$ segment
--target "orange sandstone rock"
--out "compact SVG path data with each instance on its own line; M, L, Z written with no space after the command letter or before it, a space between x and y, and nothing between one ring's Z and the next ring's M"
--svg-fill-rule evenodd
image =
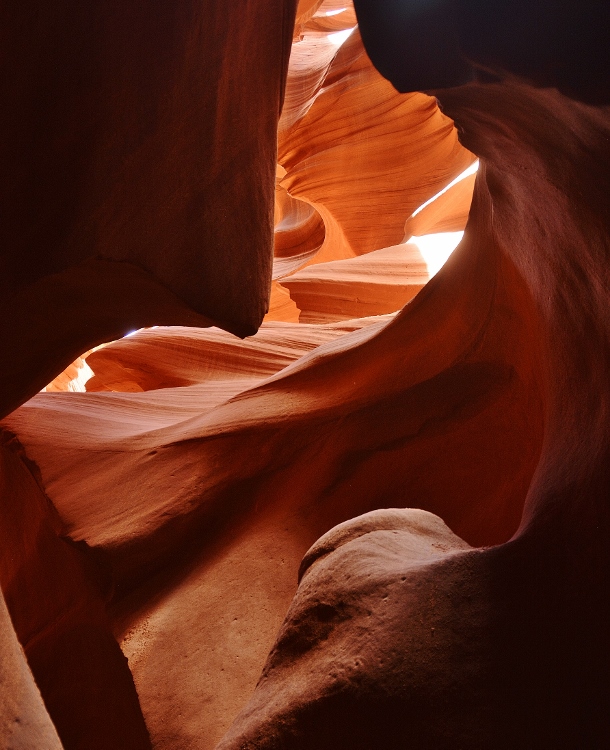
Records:
M415 209L442 189L474 160L474 156L460 145L452 122L440 112L434 99L420 94L399 95L373 68L363 48L358 32L354 31L329 62L328 47L321 48L317 36L296 44L294 59L290 66L285 111L280 122L278 160L287 173L280 183L292 197L309 202L323 218L326 231L325 240L315 261L323 262L357 255L396 244L403 239L405 221ZM310 58L317 73L315 84L300 85L310 68L305 63ZM291 84L302 97L291 108Z
M280 371L299 358L325 343L370 324L371 320L363 319L325 326L297 325L282 321L270 321L263 323L258 335L242 341L219 329L163 328L145 329L109 345L91 354L87 360L94 369L95 375L86 384L87 391L143 391L161 388L171 388L229 380L254 378L263 379Z
M56 728L64 747L106 748L121 745L144 750L151 746L127 662L112 635L104 604L111 594L112 582L98 562L63 536L64 528L55 510L42 490L18 442L3 430L0 445L0 490L4 499L0 513L0 585L16 632L45 703L50 720L40 708L38 699L26 682L21 689L31 693L31 705L19 706L19 682L28 678L25 664L6 674L11 661L2 663L2 680L7 690L15 702L13 724L1 725L3 747L60 747L52 727ZM10 627L3 632L3 639L12 632ZM22 730L14 727L24 722Z
M292 299L289 291L286 287L274 280L271 288L269 309L263 321L272 321L299 322L300 311L293 299Z
M155 324L218 325L242 336L256 331L267 309L271 274L272 220L277 133L297 1L277 0L265 3L236 0L229 11L214 0L159 5L153 13L144 5L103 1L92 8L70 0L59 8L37 3L12 6L2 23L3 75L0 91L4 114L0 122L3 218L0 229L2 252L0 324L2 415L9 412L48 383L82 352L134 329ZM248 65L229 65L227 61L241 59L247 49Z
M85 360L92 350L85 352L72 363L45 387L44 391L49 392L72 391L84 391L86 381L91 374L86 365Z
M461 180L427 204L417 209L411 217L406 221L404 231L407 239L414 235L419 236L435 233L460 231L465 228L469 214L476 175L473 174Z
M357 24L357 20L354 8L351 2L344 2L344 0L325 0L317 11L307 23L305 27L307 31L315 31L335 33L341 31L354 28Z
M355 32L337 52L327 35L351 23L351 10L304 0L297 9L297 35L280 135L280 185L276 185L275 302L290 288L294 304L274 304L269 314L315 316L362 315L369 302L395 309L413 284L404 284L402 235L462 228L472 180L463 181L417 212L477 156L482 160L463 241L443 269L398 313L324 324L266 321L257 336L242 343L219 329L186 328L215 322L242 333L260 322L272 272L270 235L275 151L269 135L277 120L293 6L239 3L234 16L213 3L144 20L136 45L117 21L141 19L129 4L90 27L86 10L74 17L76 32L103 30L117 59L88 95L92 71L69 66L87 36L41 22L41 55L54 50L59 31L70 41L45 79L59 97L40 104L51 119L15 184L44 176L15 215L26 245L48 228L50 266L39 266L25 253L22 288L4 307L7 412L92 344L159 321L182 326L146 329L88 355L95 373L86 393L40 393L3 420L0 579L13 625L0 602L2 683L10 693L0 711L0 742L25 747L59 748L54 722L66 748L148 747L170 750L282 750L392 750L410 743L424 750L606 747L610 741L607 686L610 562L608 556L608 277L609 111L557 92L503 79L505 68L538 82L551 80L586 101L603 96L604 84L570 77L568 67L529 63L513 69L514 38L493 50L493 33L476 45L455 20L467 4L411 4L414 67L391 57L407 75L458 75L478 65L485 81L438 92L445 115L423 94L399 95L374 71ZM192 270L195 244L211 238L225 252L203 287ZM8 79L9 93L25 113L39 67L30 57L21 78ZM108 247L118 237L127 256L73 260L74 248ZM204 30L214 27L223 41L199 57ZM253 41L246 71L228 51ZM97 113L98 101L111 105L107 119L74 119L75 112ZM201 182L209 178L214 201L200 216ZM219 145L198 151L201 122ZM383 5L359 0L365 40L368 12ZM207 283L227 263L229 287ZM243 171L243 136L256 155ZM65 188L52 192L58 163ZM256 120L245 133L240 107ZM464 146L459 145L448 115L455 118ZM215 304L198 306L203 288ZM58 85L67 69L75 86ZM24 220L45 204L30 228ZM483 28L498 29L497 13ZM322 298L323 281L335 296Z
M317 211L308 203L292 198L281 185L276 185L276 218L274 236L274 255L273 278L277 279L287 275L313 259L324 242L325 232L323 220Z
M301 310L300 321L318 323L396 312L411 300L424 286L429 278L426 264L417 247L412 244L380 249L355 258L315 264L282 279L282 285L288 289L292 298Z
M274 750L399 748L407 742L429 750L462 746L485 748L605 746L610 738L606 679L610 609L605 597L610 571L606 540L610 524L608 493L607 347L609 118L608 108L589 107L552 91L506 83L469 85L438 93L446 111L454 117L468 147L482 159L464 240L441 271L395 321L371 340L380 347L403 324L402 367L391 370L421 378L418 396L402 414L402 428L421 410L429 394L435 409L459 393L444 417L430 413L403 438L386 443L388 453L408 444L426 459L419 467L406 458L392 466L396 481L388 506L415 474L424 479L419 492L411 491L409 504L434 512L392 510L351 519L315 543L304 559L300 586L253 696L218 748ZM343 461L352 497L372 474L379 483L391 473L376 447L375 460L351 449ZM354 431L372 441L376 430L389 438L389 423L398 410L395 402L380 414L367 408ZM507 506L488 472L492 466L513 483L520 471L523 482ZM513 505L513 532L505 514L505 537L487 538L499 510ZM478 503L465 481L468 470L476 465L487 502ZM453 515L457 508L470 510L478 531ZM484 442L499 452L484 459ZM521 419L520 437L506 441ZM427 344L417 347L416 323ZM364 365L354 380L363 389ZM464 418L470 429L459 437Z
M41 394L7 420L41 470L45 488L74 537L107 554L119 594L113 607L116 632L126 643L145 718L154 742L171 748L190 743L201 734L218 740L254 686L278 624L294 592L296 562L321 534L357 514L389 505L419 505L442 516L453 530L472 544L491 544L508 539L519 524L523 499L539 456L542 418L537 394L537 372L522 343L533 335L531 302L510 262L465 241L447 265L402 313L351 332L314 350L260 384L215 407L170 421L172 399L190 397L198 405L197 386L166 391L168 423L154 422L148 394ZM254 607L253 632L244 630L243 617ZM456 500L456 471L460 475L459 496L469 502ZM155 658L160 643L166 644L161 662ZM506 286L491 283L501 271ZM502 442L489 441L490 431Z

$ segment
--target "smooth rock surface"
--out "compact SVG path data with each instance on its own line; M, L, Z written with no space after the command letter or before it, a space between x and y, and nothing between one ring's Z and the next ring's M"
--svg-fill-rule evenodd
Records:
M132 5L46 9L31 28L37 54L19 55L20 18L33 18L27 6L9 13L7 101L17 107L18 144L6 185L16 208L7 225L29 250L7 256L7 266L24 284L2 303L4 406L0 452L0 582L11 622L2 607L0 745L71 750L213 750L429 750L602 749L610 745L608 706L610 411L609 249L610 131L607 11L603 3L407 2L356 0L360 30L351 7L337 0L302 0L297 3L220 5L208 0L197 8L162 4L156 17ZM402 255L411 234L464 230L464 238L441 270L401 309L388 290L406 285ZM69 390L80 354L110 338L120 339L86 356L94 372L85 392L42 393L22 403L75 361L55 382ZM309 316L362 315L373 298L387 313L333 322L303 322ZM258 334L242 342L228 332L249 333L263 318L271 288L270 311ZM211 211L201 213L201 180L214 192ZM429 91L399 94L374 68L362 44L397 88ZM445 188L479 157L478 174ZM275 142L285 74L286 104ZM309 303L296 282L316 292ZM337 313L341 298L357 305ZM139 148L120 151L131 137Z

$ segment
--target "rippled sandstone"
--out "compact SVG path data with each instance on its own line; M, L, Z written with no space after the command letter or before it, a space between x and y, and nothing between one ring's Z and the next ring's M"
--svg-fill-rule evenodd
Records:
M358 1L360 32L374 64L402 90L435 88L444 114L424 94L397 94L374 70L356 32L332 49L327 35L349 28L354 16L336 1L299 3L284 113L279 124L280 168L266 141L264 216L276 218L275 260L266 237L266 296L272 276L281 286L288 322L267 319L257 336L242 342L175 309L173 298L150 297L148 281L106 279L110 296L93 295L97 312L112 308L112 327L90 310L82 320L51 294L20 328L14 351L46 365L40 370L14 369L6 410L24 400L85 349L144 323L160 324L91 353L87 358L95 374L84 393L43 393L3 420L2 588L16 632L2 618L3 740L23 748L60 747L53 722L65 748L155 747L236 750L440 748L600 748L608 745L608 531L608 195L610 191L610 98L597 38L609 28L592 4L564 4L556 22L544 24L550 5L538 3L539 18L494 2L490 17L475 3L402 4ZM464 238L446 265L408 304L388 301L389 288L413 285L399 262L410 234L462 229L474 181L467 178L418 211L472 161L481 158ZM155 309L136 320L120 303L128 291ZM61 329L62 356L55 356L57 341L43 336L68 309L71 325ZM539 57L520 58L533 32L542 40ZM244 251L243 264L222 266L228 282L250 268ZM261 37L287 41L294 29L269 29ZM240 7L244 34L257 7ZM153 191L158 177L145 170L136 173ZM568 27L573 32L563 52L557 43ZM236 83L253 73L236 64ZM250 102L250 111L264 115L266 103ZM577 46L595 22L590 46ZM371 299L391 305L370 314ZM412 13L408 18L387 15L399 7Z

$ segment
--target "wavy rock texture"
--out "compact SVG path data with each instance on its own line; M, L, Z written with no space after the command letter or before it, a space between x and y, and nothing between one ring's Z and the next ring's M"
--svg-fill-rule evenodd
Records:
M402 244L382 249L351 259L327 262L309 266L283 279L281 284L286 287L300 311L299 320L310 323L321 323L372 315L380 315L397 311L410 301L425 285L429 278L427 266L416 245Z
M353 10L340 2L299 2L279 136L279 167L272 165L269 139L263 139L264 207L235 187L242 139L217 148L219 178L248 214L241 223L219 191L218 210L249 249L250 218L275 215L275 258L252 255L273 281L270 311L258 334L243 342L216 328L196 328L202 321L174 294L151 296L147 272L125 265L120 287L111 262L93 261L86 293L79 270L51 294L43 284L37 306L19 308L19 330L30 367L41 359L39 309L55 313L66 325L46 342L49 362L35 373L17 362L11 382L24 381L6 403L19 403L82 351L115 332L160 323L90 353L87 393L40 393L2 421L2 586L14 627L2 630L0 678L11 692L0 713L2 741L23 748L59 747L53 723L64 747L253 750L396 750L409 744L429 750L605 747L610 741L607 711L608 537L608 204L610 164L608 110L526 82L502 79L473 53L465 58L454 42L458 4L410 5L425 14L406 25L418 43L385 60L392 48L370 23L384 3L357 2L364 38L377 65L402 86L403 74L471 75L473 59L481 81L438 92L444 113L425 94L398 94L373 68L356 30L339 46L335 34L353 28ZM280 3L259 25L273 64L257 68L274 103L243 97L248 113L277 124L282 45L293 31L280 21L295 17ZM423 259L405 237L465 228L464 238L443 269L428 284ZM220 99L248 90L256 63L229 56L230 81L221 76ZM234 32L245 46L262 5L244 2ZM73 310L95 296L91 336ZM482 162L475 181L469 176L442 192L476 157ZM208 21L192 28L185 49L195 50ZM152 194L166 173L138 173ZM181 254L167 272L190 284ZM589 84L577 97L587 102L605 88ZM225 263L229 281L247 268L239 264ZM188 54L179 71L200 70ZM242 278L260 289L256 269ZM134 317L133 299L149 311ZM81 301L62 306L68 292Z
M68 0L59 8L32 0L5 11L2 25L3 73L0 95L3 102L0 132L3 202L0 343L3 353L1 414L7 413L43 387L82 352L136 328L156 324L205 326L213 323L242 336L255 333L267 309L271 271L272 215L277 130L295 15L295 0L275 0L265 3L236 0L229 12L214 0L158 4L154 13L144 5L103 0L91 8L75 0ZM248 65L228 66L226 59L238 59L248 49Z
M321 246L331 247L320 209L285 191L286 169L277 167L274 283L269 314L258 335L243 342L218 329L151 327L95 351L86 358L95 375L86 383L87 393L43 393L9 417L4 426L18 435L71 539L102 555L115 590L108 611L114 632L128 658L153 747L214 747L250 695L295 589L297 568L302 554L320 534L357 513L387 504L394 482L391 474L373 491L373 476L350 498L353 480L345 462L353 450L365 457L384 436L372 436L369 446L359 446L357 423L368 407L385 399L393 362L380 363L386 374L378 385L358 384L340 362L387 327L396 312L428 279L425 265L415 246L383 247L384 236L373 238L359 249L361 256L322 264ZM396 192L391 236L401 241L412 207L430 198L474 158L457 144L450 121L440 115L429 97L399 97L375 74L359 45L353 57L364 74L333 68L338 46L320 40L352 20L354 11L310 18L294 51L306 50L314 34L328 61L318 84L322 91L333 77L349 100L351 88L372 80L380 108L386 95L390 111L410 101L411 129L421 128L419 148L436 155L438 174L406 200L410 187L388 184L382 168L371 170L363 189ZM360 138L357 129L369 127L365 118L350 125L353 135L344 159L381 160L389 147L394 120ZM304 277L308 295L320 299L329 282L335 291L322 306L327 324L311 325L290 292ZM334 210L348 217L352 193L342 196L342 176L332 174ZM343 394L363 386L362 394L345 410ZM336 374L326 381L326 363L337 359ZM366 216L351 221L354 235L365 227ZM332 131L316 147L324 151L337 135ZM289 72L289 92L296 90L294 61ZM370 356L365 350L355 358L368 370ZM68 371L52 387L72 382ZM338 117L353 116L353 109L338 110ZM325 156L316 169L323 177ZM79 747L79 741L68 738L67 746Z
M264 379L280 371L296 360L323 344L373 322L380 322L374 319L368 320L353 320L346 323L326 326L296 325L281 321L264 323L256 336L242 341L219 329L166 328L144 329L129 337L110 344L89 356L88 361L95 369L95 374L86 384L87 391L142 391L248 378Z
M342 524L317 542L303 560L301 584L252 698L218 749L246 748L398 748L410 744L422 748L604 747L610 739L607 674L610 612L606 598L610 569L606 541L609 529L608 331L608 192L610 185L610 108L587 106L552 89L541 90L523 83L495 81L437 92L445 112L454 117L464 143L482 159L465 239L443 270L385 331L424 318L428 322L426 358L448 357L419 382L434 390L436 404L450 393L444 378L467 364L490 368L487 375L513 393L500 412L526 418L520 438L500 450L525 472L514 510L524 501L522 521L510 541L477 550L463 544L486 545L492 540L475 539L462 524L418 497L416 505L441 515L457 537L435 516L408 509L371 513ZM452 476L456 483L426 497L464 508L471 504L460 469L446 460L459 455L460 465L489 469L478 448L468 461L463 451L471 440L459 441L459 410L445 421L446 449L428 452L427 477ZM395 75L437 75L438 61L424 57L416 73L397 55ZM568 92L585 101L601 95L608 78L594 79ZM385 62L392 34L368 35L372 56ZM401 345L408 371L419 374L422 364L408 335ZM424 43L432 41L436 26L411 19L404 38L423 32ZM492 426L489 411L483 419L496 446L507 437L506 427ZM441 73L459 74L455 48L447 50ZM425 440L427 430L439 428L444 420L433 419L413 435L413 446ZM373 19L381 6L361 0L363 22ZM480 370L471 372L458 390L465 397L466 384L482 383ZM407 482L414 467L405 459L397 472ZM529 464L514 453L516 445L532 451ZM487 500L498 497L488 484ZM577 26L573 38L587 38Z
M317 256L318 262L352 257L403 241L405 217L442 189L475 159L459 143L452 122L440 112L433 99L422 94L400 95L373 69L356 29L339 50L314 31L297 44L290 64L285 109L280 121L278 159L286 173L280 183L290 195L311 204L323 219L326 231L325 240Z
M103 0L93 6L71 1L52 6L34 1L3 8L1 30L2 62L0 132L2 175L0 346L2 353L0 412L4 416L59 375L50 388L70 388L74 372L59 373L85 351L143 326L161 323L200 326L215 324L243 335L256 331L267 309L270 282L277 130L297 2L252 3L239 0L228 9L215 2L157 3L155 7ZM2 497L2 587L15 630L9 628L2 601L0 746L38 750L59 746L56 727L65 748L147 748L150 744L128 667L111 633L105 605L113 590L88 553L64 540L64 526L40 486L38 471L9 437L2 444L0 478ZM226 66L226 59L236 59L248 49L248 66ZM29 669L33 672L48 713L43 708ZM26 653L19 653L15 632Z

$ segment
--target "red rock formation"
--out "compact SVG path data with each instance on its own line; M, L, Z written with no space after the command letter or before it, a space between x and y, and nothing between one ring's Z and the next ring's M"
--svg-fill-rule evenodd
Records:
M273 274L274 278L280 278L301 267L314 258L324 241L325 235L324 223L318 211L306 202L292 198L278 182L276 186L276 216L274 236L274 263ZM285 171L278 164L278 173L285 177Z
M182 447L189 445L187 425L210 416L211 429L224 439L222 404L239 392L251 393L257 377L270 375L314 346L353 330L357 341L371 335L388 321L360 320L346 326L311 327L301 324L293 344L280 349L287 329L280 327L259 373L252 355L264 340L243 347L242 364L248 367L240 379L240 364L227 380L228 357L222 353L220 379L210 382L210 347L201 348L194 362L186 331L175 338L187 356L181 375L175 346L168 348L170 381L161 373L163 340L161 330L146 331L90 356L98 374L88 386L132 390L173 386L163 391L137 395L45 395L36 400L43 408L19 412L15 426L42 469L44 490L61 506L60 517L74 540L90 539L93 548L111 555L116 592L112 620L130 660L153 742L169 747L207 734L209 747L223 733L249 694L294 589L294 570L303 551L324 530L360 509L371 507L366 497L348 509L339 493L338 507L301 529L299 503L284 504L284 483L267 490L265 476L275 471L266 465L273 452L277 468L288 459L277 446L300 458L285 481L300 488L306 507L316 497L316 484L308 490L302 474L314 446L302 450L319 430L316 421L307 428L297 419L289 431L272 429L273 440L241 475L230 460L219 475L211 463L211 475L204 480L194 467L204 468L208 459L198 451L200 429L194 425L193 457L188 459ZM43 659L39 664L32 663L53 717L68 747L91 746L98 734L100 746L117 744L99 731L90 710L79 702L84 734L63 717L74 712L74 699L56 690L58 672ZM96 295L102 311L109 310L124 330L139 320L130 316L136 289L133 273L125 275L125 290L118 290L111 266L98 264L86 294L80 273L69 288L79 290L81 305ZM262 449L266 441L251 440L249 420L256 431L270 428L268 409L289 418L283 385L266 409L256 399L249 408L237 408L237 440L248 454L256 444ZM196 538L203 528L213 539L228 524L227 533L234 537L233 551L210 566L208 547L201 556ZM237 629L231 623L242 622L251 594L240 585L248 576L270 603ZM63 340L78 341L80 320L50 297L45 304L69 315L70 326L47 344L56 354ZM246 499L245 518L262 502L270 508L259 522L260 534L251 523L240 534L230 522L241 513L242 498ZM172 630L172 642L182 643L182 661L176 650L164 648L164 659L157 661L155 644ZM195 572L181 586L168 585L167 576L179 575L192 557ZM276 242L278 278L286 274L283 258L294 264L294 249L283 254ZM157 442L153 432L174 429L181 447L174 451L162 434ZM152 460L173 490L165 491L145 466ZM99 295L99 271L109 269L106 298ZM156 352L138 351L139 341L155 338ZM46 565L45 554L24 559L23 566ZM23 640L31 621L14 621ZM399 229L410 211L408 203L394 222ZM160 298L155 297L149 319L160 314ZM200 503L201 492L207 483L211 502ZM211 330L203 339L209 343L224 335ZM120 360L122 350L136 354L131 363ZM29 501L19 492L18 506L22 514ZM139 445L152 439L156 447L141 452ZM119 462L105 467L97 462L105 456ZM89 584L87 577L75 594L83 597ZM217 688L224 669L228 675L222 691ZM445 136L455 151L454 135L445 129ZM22 363L19 377L31 388ZM201 718L201 701L209 703L209 711ZM121 731L123 722L115 722L106 729ZM231 456L237 446L229 440L225 447ZM260 486L249 498L242 488ZM170 298L166 304L171 319L176 321ZM427 199L441 183L426 187ZM207 642L212 652L201 652L200 643ZM102 617L92 604L88 616ZM259 570L252 570L252 559L260 560ZM210 615L199 609L203 597ZM299 222L291 220L290 230L299 230ZM226 608L228 591L233 593L231 606ZM205 378L201 386L182 387ZM171 457L158 464L168 448ZM201 356L209 366L202 373ZM102 362L110 364L110 371L104 373ZM29 357L40 356L35 346ZM141 299L147 299L143 281ZM84 688L85 698L95 693ZM151 358L157 371L149 371ZM224 625L220 629L213 610Z
M130 417L125 395L106 394L103 410L92 394L41 395L10 417L8 425L17 432L45 478L45 487L73 536L108 554L120 596L114 614L118 636L124 636L146 721L155 743L170 748L202 735L218 739L256 681L258 670L295 587L294 573L303 552L320 534L353 515L384 505L417 503L443 515L449 525L475 544L506 540L518 525L523 497L538 456L541 418L530 392L536 377L522 347L532 323L527 296L514 314L506 315L509 300L492 283L499 260L494 256L466 249L392 322L380 321L315 350L265 383L206 413L192 390L197 414L150 430L150 405L131 396ZM455 501L455 474L460 474L460 490L469 503ZM489 441L490 430L502 435L502 449ZM501 268L509 281L514 273L508 263ZM430 455L438 457L443 468L430 466ZM510 364L504 359L507 344L512 345ZM167 644L159 662L160 643ZM90 502L82 499L86 485ZM203 700L210 710L201 714Z
M428 431L442 430L447 440L442 449L426 445L426 483L434 477L435 489L411 503L438 513L461 538L454 536L436 517L409 510L382 512L350 521L319 540L304 559L302 582L252 699L218 748L399 748L407 741L420 748L604 747L610 740L606 682L610 612L605 596L610 568L606 540L610 527L608 508L608 287L609 111L577 103L554 91L505 83L467 86L439 93L445 111L455 117L467 146L482 158L466 235L455 256L389 329L426 320L426 346L418 353L409 336L403 336L404 363L437 405L450 393L449 383L464 366L473 367L457 390L465 398L468 385L496 382L498 411L486 409L480 425L507 463L500 475L514 482L518 466L524 480L513 496L514 524L526 499L521 524L512 539L492 548L470 549L462 540L488 545L492 539L474 535L450 510L471 508L485 530L501 506L489 476L478 475L486 500L476 506L463 480L467 465L486 473L491 466L472 441L475 416L466 438L460 438L460 422L466 414L454 405L444 421L428 416L411 434L412 447L426 444ZM508 423L493 423L492 414L525 420L514 442L506 443ZM367 463L359 452L349 475L356 487ZM405 483L416 469L406 458L394 470ZM361 434L378 422L371 411ZM516 455L528 445L529 459ZM469 410L477 399L467 396Z
M325 221L326 237L317 257L318 262L350 257L396 244L404 239L404 222L413 211L443 188L473 161L474 157L459 144L452 122L441 114L434 100L421 94L399 95L373 68L356 32L338 49L313 32L297 44L290 64L285 110L280 122L278 160L287 173L280 181L290 195L311 204Z
M85 382L92 374L90 368L86 363L86 359L92 352L92 350L85 352L72 363L42 390L49 392L76 391L84 392L85 388Z
M379 250L354 258L316 264L283 278L282 282L301 311L299 319L303 322L320 323L396 312L411 300L424 286L429 278L427 267L417 247L412 244L403 244Z
M112 582L102 568L98 570L94 558L83 553L63 536L63 526L50 502L38 485L17 441L9 440L4 432L1 448L1 492L4 502L1 509L0 582L12 622L44 700L46 708L65 746L100 748L124 746L147 749L150 743L127 662L112 635L105 609L105 602L111 594ZM24 727L25 737L8 724L14 735L3 735L3 745L7 747L46 747L37 731L44 735L49 747L59 746L50 729L39 717L32 727ZM22 719L19 712L13 720L19 725ZM4 679L12 680L17 675L9 673Z
M300 311L295 302L291 298L289 290L277 281L273 280L271 288L270 295L269 309L264 319L264 322L278 321L293 322L299 322Z
M3 114L0 123L2 183L0 345L5 363L1 382L3 415L38 391L83 351L134 329L151 324L217 325L244 336L256 331L267 309L271 269L272 213L277 132L296 4L295 0L232 3L231 12L214 0L160 3L153 13L148 6L104 0L93 8L71 0L58 7L33 1L8 8L2 23L3 74L0 92ZM242 59L247 49L248 65L229 65L226 61Z
M205 2L197 25L182 8L146 21L160 28L118 59L137 84L151 39L165 41L149 84L134 100L135 115L151 100L177 117L163 119L108 184L113 221L97 222L90 192L57 222L67 230L53 246L65 249L86 236L108 244L127 221L129 242L155 236L160 253L173 226L181 253L151 254L150 268L98 257L28 282L3 311L8 350L6 410L19 403L88 346L147 323L207 325L212 319L241 332L260 321L270 277L275 279L270 315L336 317L369 313L368 300L395 310L413 285L400 273L403 235L462 229L473 180L464 180L421 208L478 156L482 160L464 239L444 268L398 313L328 324L267 321L257 336L243 343L216 328L149 328L90 354L89 393L41 393L3 420L0 581L27 664L10 626L2 631L0 681L11 691L0 712L0 742L28 748L59 748L53 722L66 749L131 747L182 748L330 750L496 748L601 748L610 743L607 709L608 555L608 277L609 111L533 85L547 67L511 68L512 39L490 56L490 40L462 39L471 3L411 4L412 69L394 48L376 49L370 13L388 6L359 0L364 38L381 69L457 83L476 66L483 81L438 92L445 115L423 94L398 95L373 69L355 31L338 52L327 36L354 23L351 8L304 0L298 6L275 188L276 256L271 274L270 236L274 159L269 135L281 94L282 54L290 34L281 13L252 2L236 5L237 24L225 24L216 3ZM217 266L200 288L217 305L213 314L183 291L197 285L189 239L214 236L206 261ZM108 117L119 134L139 132L117 71L98 91L116 102ZM218 93L217 129L210 163L192 159L202 111ZM202 174L216 176L215 216L187 213ZM89 100L82 84L50 108L55 116ZM67 162L71 130L37 169ZM202 36L215 20L226 33L199 59ZM221 52L255 39L247 66ZM255 119L247 144L228 135L244 123L240 107ZM588 102L606 90L594 82L568 92ZM128 5L100 27L113 40ZM130 202L134 179L153 203ZM37 221L69 202L68 186ZM253 148L251 171L233 168ZM322 281L334 286L334 298L320 299ZM505 67L528 81L499 80ZM21 219L41 196L28 192ZM580 82L557 75L564 92ZM454 117L468 153L459 143L448 116ZM245 188L262 174L263 192ZM185 172L189 189L171 191ZM254 97L251 75L266 94ZM213 286L221 269L229 285ZM252 294L234 301L245 283Z
M277 129L297 2L252 3L239 0L228 9L213 1L143 5L105 1L92 5L69 1L60 5L27 2L4 9L1 29L2 63L0 133L2 176L0 345L2 353L0 414L6 414L43 387L84 351L136 328L159 323L204 326L214 323L242 335L255 332L267 308L271 271L272 219ZM31 476L37 470L3 444L0 477L2 489L2 586L15 627L51 717L44 714L23 656L16 651L14 632L3 630L0 683L10 694L1 710L0 746L41 750L59 745L51 721L55 723L65 748L147 747L149 743L129 671L109 628L104 603L110 591L97 591L89 554L62 540L63 526ZM248 50L248 66L230 65Z
M280 371L296 360L323 344L373 322L365 319L325 326L294 325L281 321L263 323L257 335L242 341L217 328L201 329L174 327L145 329L101 349L89 356L88 361L95 369L95 374L86 384L87 391L145 391L155 389L179 387L221 381L256 379L260 381ZM45 399L36 401L45 404Z
M2 699L0 703L0 730L3 742L8 747L32 747L43 747L52 750L61 750L62 746L36 686L23 652L15 633L3 598L0 597L0 684L2 688Z

